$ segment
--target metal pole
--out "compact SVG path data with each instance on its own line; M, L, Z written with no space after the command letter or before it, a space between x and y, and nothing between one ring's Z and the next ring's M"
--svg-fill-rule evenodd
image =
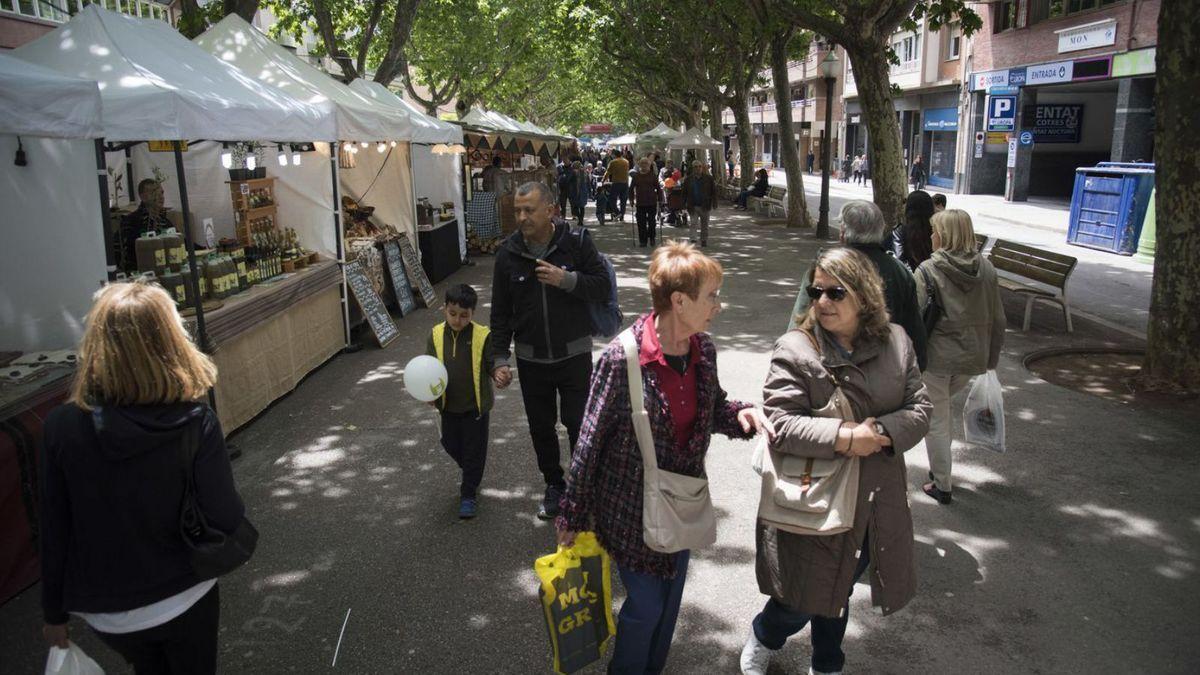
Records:
M336 242L335 246L337 262L343 277L340 292L343 311L343 321L345 349L350 349L352 345L349 317L349 306L347 294L347 282L345 271L344 234L340 215L339 170L339 143L335 141L330 143L330 154L335 236Z
M206 331L203 304L203 299L200 294L198 268L196 264L195 248L192 236L192 226L186 181L186 176L182 156L182 142L177 140L174 143L174 153L183 226L183 234L189 266L193 272L191 276L191 293L196 314L196 326L199 348L206 354L212 353ZM215 412L217 409L214 389L210 388L208 392L209 405Z
M106 259L106 272L107 280L111 282L116 279L117 267L117 259L111 229L111 216L108 202L109 198L106 156L102 139L95 139L94 144L99 191L101 222Z
M818 225L815 233L817 238L821 240L829 239L829 184L831 163L830 158L830 141L832 118L832 97L834 77L824 78L826 89L825 127L821 143L822 161L822 178Z

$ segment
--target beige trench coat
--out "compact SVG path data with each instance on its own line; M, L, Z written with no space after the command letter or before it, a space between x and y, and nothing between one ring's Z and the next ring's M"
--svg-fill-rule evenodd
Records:
M909 338L899 326L892 323L889 340L860 345L847 361L818 326L815 331L822 350L818 354L809 339L798 330L789 331L776 342L764 393L764 408L779 435L771 447L776 451L804 457L832 458L840 420L811 417L811 411L825 406L834 390L834 377L848 399L858 421L875 416L893 441L892 452L882 451L862 459L854 529L830 536L801 536L758 523L756 569L760 590L795 610L823 616L840 616L847 604L859 553L869 529L871 564L869 571L873 602L886 615L901 609L914 597L916 587L913 534L903 453L914 446L927 434L931 408Z

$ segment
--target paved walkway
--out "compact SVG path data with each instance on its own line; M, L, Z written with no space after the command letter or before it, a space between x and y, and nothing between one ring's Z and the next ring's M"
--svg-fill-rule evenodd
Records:
M400 321L401 335L386 351L373 347L335 358L232 439L244 452L233 468L262 540L254 561L222 581L221 663L223 673L549 673L548 646L531 561L554 547L552 528L534 517L541 489L517 389L500 393L493 417L492 442L479 519L463 523L456 518L457 482L452 462L438 447L435 414L403 393L402 365L421 351L436 314L423 309ZM855 590L846 645L848 673L1002 673L1195 672L1200 661L1197 564L1200 557L1200 502L1193 482L1200 471L1192 420L1116 404L1049 385L1022 368L1019 358L1028 351L1061 342L1061 330L1047 313L1028 334L1009 331L999 374L1005 386L1010 451L1002 456L961 447L956 450L956 498L952 507L937 506L916 489L928 466L921 446L907 453L917 544L919 595L907 609L886 619L868 608L866 586ZM718 544L694 557L668 673L735 673L738 651L763 600L755 585L753 528L759 484L749 467L750 444L716 437L707 462L720 523ZM723 386L736 398L759 400L771 346L784 327L801 275L819 245L810 236L725 209L717 212L710 250L725 266L724 311L713 325ZM36 586L0 609L0 662L5 673L37 673L44 661ZM630 315L647 306L646 252L635 247L625 224L595 231L618 270L621 302ZM480 321L487 321L491 258L449 278L481 289ZM778 655L772 674L806 672L809 649L803 634ZM76 620L73 635L112 674L126 671ZM1080 333L1104 340L1102 328L1081 321Z
M1072 245L1066 242L1069 218L1069 200L1035 199L1029 202L1008 202L998 195L958 195L934 188L929 189L946 193L950 208L961 208L971 214L977 231L994 239L1001 238L1076 257L1080 261L1068 284L1068 297L1076 310L1106 324L1112 330L1143 340L1147 329L1153 266L1130 257ZM836 223L836 216L843 202L853 199L873 199L870 186L833 180L830 184L831 222ZM820 175L805 174L803 179L810 210L815 215L819 205ZM780 169L771 174L771 184L786 186L786 176ZM1057 310L1056 306L1039 303L1034 312L1054 314Z

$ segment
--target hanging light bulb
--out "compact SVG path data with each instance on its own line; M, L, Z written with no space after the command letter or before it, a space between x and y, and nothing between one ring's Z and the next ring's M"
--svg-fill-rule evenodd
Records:
M251 152L246 155L246 168L252 171L257 168L257 162L255 154Z
M227 143L222 142L222 147L221 160L222 166L226 169L232 169L232 154Z
M387 147L386 143L385 143L381 141L377 143L377 152L379 153L383 153L386 151Z
M361 141L360 144L362 148L367 148L369 144L367 141Z
M390 143L390 147L395 148L397 145L397 141L393 140Z
M301 166L301 154L294 145L291 149L291 162L293 166Z
M282 144L277 144L278 152L278 157L277 155L278 162L280 167L287 166L288 160L287 154L283 149Z
M351 155L352 154L357 154L359 150L359 148L357 145L351 144L348 149Z

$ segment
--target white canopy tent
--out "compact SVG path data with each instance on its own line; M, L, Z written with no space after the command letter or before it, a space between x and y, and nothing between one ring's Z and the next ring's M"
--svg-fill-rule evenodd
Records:
M677 131L660 122L657 126L652 129L637 135L638 143L660 144L675 138L681 134Z
M461 127L436 119L421 112L379 83L357 78L349 86L356 91L382 104L393 106L409 115L414 129L414 142L411 147L411 154L414 196L427 198L435 207L444 202L454 203L458 232L459 256L465 260L467 254L465 217L462 186L462 157L460 153L434 154L429 143L460 144L464 141Z
M671 150L720 150L724 148L722 142L712 138L697 128L691 128L671 140L667 144L667 148Z
M344 85L271 40L235 14L230 14L194 40L204 51L232 66L248 77L314 104L331 107L334 127L322 140L367 143L355 157L355 168L339 170L338 184L341 193L375 207L375 217L409 236L416 243L416 224L408 141L414 138L414 128L408 114L369 98ZM284 196L299 204L305 204L304 181L284 181L289 192ZM377 144L384 141L406 141L381 153L376 152ZM325 208L333 204L333 195L329 193Z
M609 147L631 145L635 144L638 139L638 135L634 133L629 133L608 140L605 144Z
M5 242L0 255L0 350L34 351L73 348L83 334L83 318L90 307L91 294L106 278L105 260L98 252L104 249L100 186L96 173L96 141L102 126L100 91L96 82L75 78L0 53L0 157L14 158L20 146L27 164L21 167L8 160L0 163L0 204L4 204ZM75 256L72 249L91 251L89 256Z

